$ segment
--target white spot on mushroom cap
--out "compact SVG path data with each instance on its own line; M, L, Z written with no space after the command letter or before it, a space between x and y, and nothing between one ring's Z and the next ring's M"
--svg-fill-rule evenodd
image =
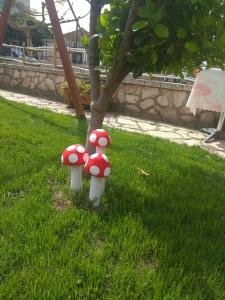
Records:
M95 176L99 174L100 172L99 168L96 166L91 166L90 171L91 174Z
M100 139L99 137L98 144L103 147L107 145L108 142L106 138L105 137L101 137Z
M78 160L78 156L75 154L70 154L68 158L68 161L71 163L76 163Z
M79 146L78 145L77 150L79 153L84 153L85 152L85 148L83 146Z
M64 162L64 158L63 153L61 156L61 161L63 165Z
M83 156L83 159L86 163L89 157L89 154L87 153L86 152Z
M104 154L102 154L103 159L107 162L109 162L109 161L108 157Z
M107 167L104 172L104 176L108 177L111 173L111 169L108 167Z
M90 135L89 140L90 142L94 143L97 139L97 135L93 133L93 134Z
M98 153L96 153L92 155L91 154L90 159L94 159L98 157Z
M68 146L66 149L67 151L71 151L76 149L76 146L74 145L70 145L72 146Z
M96 129L97 132L107 132L103 129Z

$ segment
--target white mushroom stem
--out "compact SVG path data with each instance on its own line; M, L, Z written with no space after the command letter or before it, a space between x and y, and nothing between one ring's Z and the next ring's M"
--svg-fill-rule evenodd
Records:
M83 166L81 165L79 166L75 166L71 167L71 187L73 191L77 192L82 190L82 172Z
M91 181L89 197L90 200L95 207L99 206L101 197L102 197L105 191L105 178L100 178L95 176L91 176Z
M104 152L105 148L106 147L102 147L96 146L96 153L104 153L105 151Z

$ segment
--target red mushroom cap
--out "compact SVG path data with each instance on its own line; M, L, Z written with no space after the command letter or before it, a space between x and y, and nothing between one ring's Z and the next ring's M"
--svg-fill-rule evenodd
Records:
M103 129L96 129L91 132L89 136L89 141L93 146L104 147L109 146L111 142L110 136L109 136L107 131Z
M71 166L78 166L84 164L88 160L89 156L87 151L82 145L76 144L74 145L68 146L64 151L61 157L61 161L64 165Z
M108 177L111 173L111 169L108 158L105 154L98 153L94 153L96 154L91 155L86 163L84 168L86 172L90 175L98 177Z

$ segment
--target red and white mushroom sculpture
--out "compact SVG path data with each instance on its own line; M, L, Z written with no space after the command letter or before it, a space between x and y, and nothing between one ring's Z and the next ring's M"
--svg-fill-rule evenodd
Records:
M71 167L71 186L72 190L77 191L83 190L82 189L82 167L88 159L89 157L88 153L85 148L81 145L77 144L69 146L65 149L61 157L61 161L63 164Z
M91 181L89 197L90 201L94 204L92 205L96 207L100 204L100 200L104 193L105 189L105 178L109 176L111 173L111 169L108 158L105 154L100 153L96 153L92 155L91 155L86 163L84 168L86 172L90 175L91 175Z
M111 140L110 136L109 136L107 131L103 129L96 129L91 132L89 136L89 143L94 146L96 147L96 153L104 153L104 149L111 144Z

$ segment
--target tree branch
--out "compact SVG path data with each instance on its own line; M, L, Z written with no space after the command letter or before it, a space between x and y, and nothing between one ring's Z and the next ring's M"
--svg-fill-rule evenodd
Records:
M108 105L106 102L106 98L107 98L109 102L113 94L118 87L122 81L131 70L130 66L127 64L126 57L131 45L134 33L132 29L133 24L138 20L137 12L138 8L142 3L143 5L143 0L133 0L131 6L128 17L122 42L121 43L118 55L116 60L110 72L103 89L102 94L107 95L107 97L103 97L103 96L99 98L97 102L92 105L94 109L102 111L106 109Z
M91 0L90 21L90 38L88 55L89 61L90 78L91 88L91 100L95 102L99 98L100 92L100 72L95 69L99 64L99 57L98 38L93 36L97 34L97 27L98 21L101 11L101 1L97 0Z

